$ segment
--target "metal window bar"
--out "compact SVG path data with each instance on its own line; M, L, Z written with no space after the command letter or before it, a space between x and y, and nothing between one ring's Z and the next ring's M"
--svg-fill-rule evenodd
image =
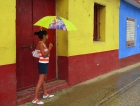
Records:
M126 46L130 47L128 46L134 46L135 44L135 26L136 22L135 24L135 19L129 18L127 18L126 25L127 23L127 26L126 35L127 33L126 38Z

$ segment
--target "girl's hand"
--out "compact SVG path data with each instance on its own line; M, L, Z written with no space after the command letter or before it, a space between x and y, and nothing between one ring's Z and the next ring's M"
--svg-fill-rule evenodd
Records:
M51 50L53 46L53 44L51 42L49 45L49 49Z

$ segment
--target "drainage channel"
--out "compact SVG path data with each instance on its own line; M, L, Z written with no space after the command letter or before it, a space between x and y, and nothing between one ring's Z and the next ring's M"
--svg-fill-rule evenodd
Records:
M109 102L114 101L115 99L118 98L120 95L124 94L126 92L137 84L140 83L140 77L135 80L132 82L128 84L124 87L117 91L112 94L109 96L100 101L100 102L95 105L94 106L108 106L108 105L105 105L108 104ZM109 106L111 106L110 104ZM93 106L93 105L92 106ZM114 106L114 105L113 106Z

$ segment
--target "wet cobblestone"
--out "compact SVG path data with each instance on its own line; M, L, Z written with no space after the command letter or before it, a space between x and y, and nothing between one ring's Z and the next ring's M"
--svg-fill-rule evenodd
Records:
M138 81L129 88L120 92L120 93L114 96L105 102L101 105L98 106L140 106L140 81Z

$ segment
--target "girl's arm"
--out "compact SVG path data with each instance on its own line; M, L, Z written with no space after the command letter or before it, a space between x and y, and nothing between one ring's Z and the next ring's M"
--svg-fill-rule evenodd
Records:
M39 43L39 48L41 53L43 57L49 56L50 50L52 49L53 45L51 44L49 44L49 47L47 52L44 52L44 47L42 43Z

